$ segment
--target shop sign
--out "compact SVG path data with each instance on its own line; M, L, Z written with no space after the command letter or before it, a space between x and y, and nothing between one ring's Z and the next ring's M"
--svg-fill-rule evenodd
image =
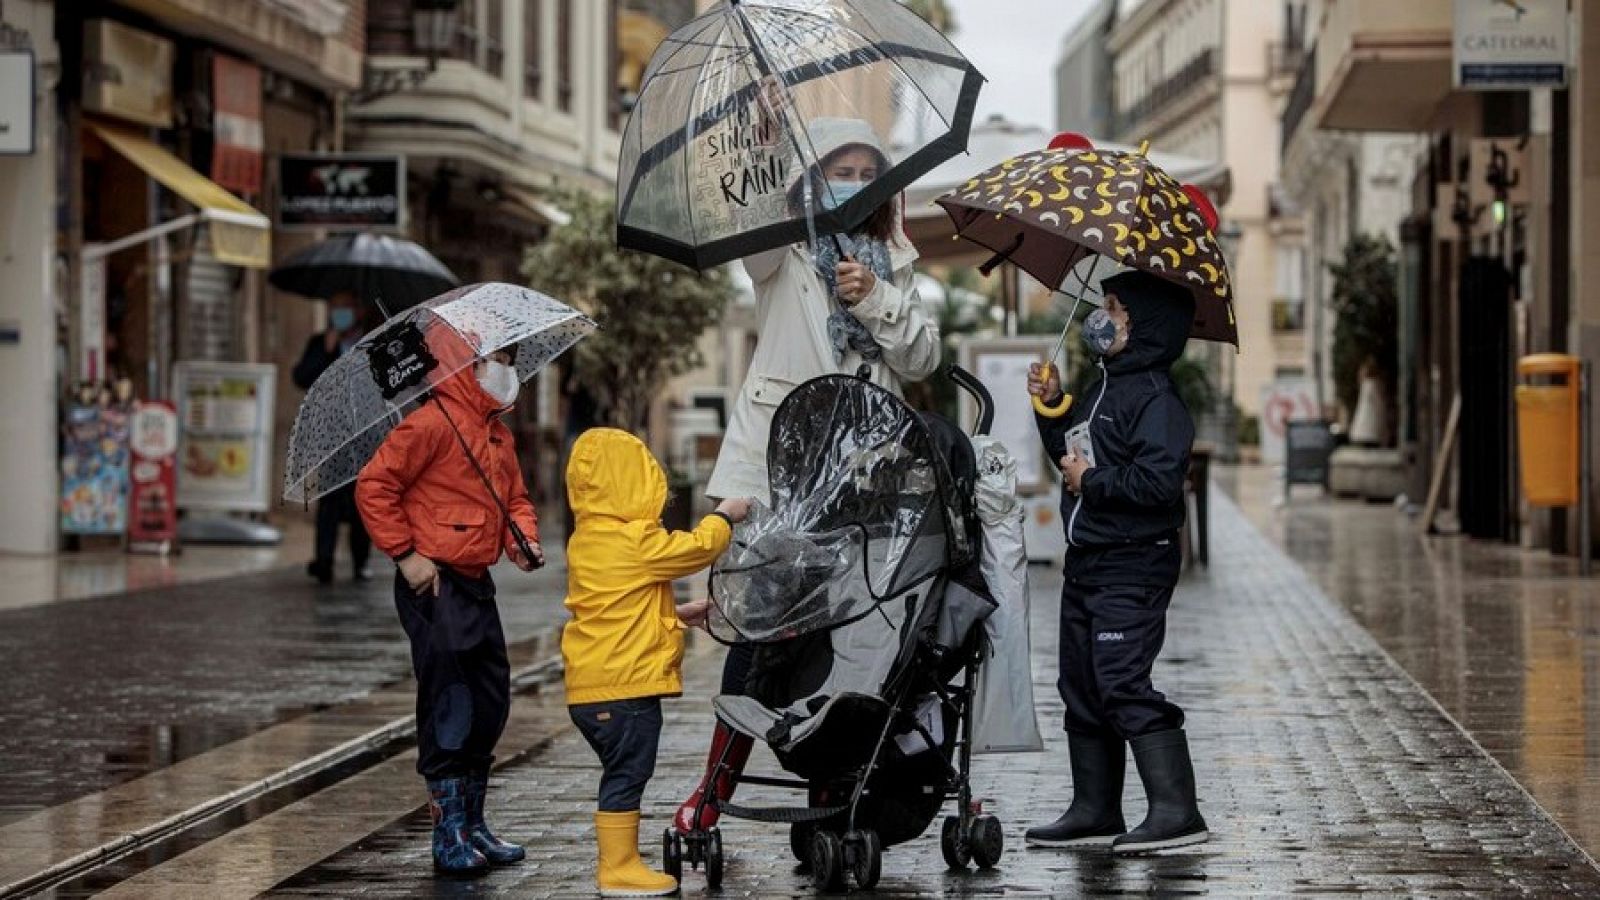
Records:
M174 405L164 400L136 403L130 426L131 480L128 529L129 549L164 552L171 548L177 537L176 463L179 438L178 416Z
M1569 54L1568 0L1456 0L1454 11L1454 86L1459 89L1490 90L1540 88L1561 88L1566 86Z
M269 481L272 458L272 423L276 366L257 364L183 361L174 366L174 391L179 404L180 434L179 440L178 505L185 509L264 512L271 508Z
M109 20L97 19L85 23L84 52L86 64L82 103L85 110L160 128L173 127L172 74L175 52L170 41Z
M1286 486L1301 484L1319 485L1325 488L1329 485L1331 467L1331 456L1334 446L1330 423L1319 418L1288 421L1286 428L1284 469Z
M32 51L27 49L0 50L0 155L31 155L35 149L35 61Z
M350 230L403 229L405 217L405 166L403 156L347 155L287 155L279 158L279 182L281 194L278 205L279 225L285 228L328 228Z
M129 404L109 402L109 397L97 397L93 388L66 406L62 429L61 452L61 494L60 525L62 533L73 535L123 535L127 525L129 478Z
M254 195L262 192L264 138L262 116L262 77L260 67L219 53L213 55L214 129L215 138L212 159L211 179L223 187L241 194Z

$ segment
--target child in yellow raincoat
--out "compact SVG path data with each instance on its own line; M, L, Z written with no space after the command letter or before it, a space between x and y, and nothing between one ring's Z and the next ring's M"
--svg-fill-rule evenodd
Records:
M662 721L661 698L682 694L683 625L705 619L706 601L675 607L671 582L707 567L728 547L734 525L748 514L748 500L726 500L691 532L669 532L659 522L667 497L666 476L646 446L630 433L603 427L584 432L575 443L566 471L566 485L576 524L567 546L568 594L565 603L572 617L563 630L562 647L569 714L603 765L595 824L599 848L597 881L601 896L650 896L676 893L678 881L645 865L638 854L639 809L644 788L653 773Z

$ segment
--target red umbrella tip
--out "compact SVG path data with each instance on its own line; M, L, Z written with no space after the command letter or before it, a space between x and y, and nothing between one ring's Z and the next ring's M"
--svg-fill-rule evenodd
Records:
M1183 184L1182 189L1194 203L1209 229L1215 231L1219 223L1219 216L1213 204L1204 192L1194 184Z
M1049 144L1049 149L1054 150L1066 149L1071 150L1093 150L1093 144L1089 139L1081 134L1068 132L1063 132L1056 135Z

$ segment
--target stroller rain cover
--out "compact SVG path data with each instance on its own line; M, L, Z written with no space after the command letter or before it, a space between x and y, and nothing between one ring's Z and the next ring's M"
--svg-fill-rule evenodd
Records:
M795 388L774 415L767 453L773 507L756 506L712 571L710 631L720 642L772 642L848 623L871 613L882 602L952 566L971 562L976 549L952 478L923 418L892 393L854 376L836 375L814 379Z

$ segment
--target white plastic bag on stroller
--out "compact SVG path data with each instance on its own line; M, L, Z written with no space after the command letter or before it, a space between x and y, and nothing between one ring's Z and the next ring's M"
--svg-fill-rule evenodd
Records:
M1024 510L1016 493L1016 462L1000 440L986 435L972 438L977 457L976 507L983 529L981 570L998 608L984 621L991 655L979 671L974 707L973 748L975 753L1035 752L1044 749L1034 706L1031 660L1027 559L1023 535Z

